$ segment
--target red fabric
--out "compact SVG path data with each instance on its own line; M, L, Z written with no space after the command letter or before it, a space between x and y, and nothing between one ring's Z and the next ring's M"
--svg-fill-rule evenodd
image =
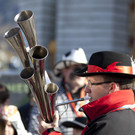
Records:
M133 74L133 70L131 66L117 66L115 65L119 62L115 62L113 63L109 65L108 65L106 69L101 69L103 68L93 65L88 65L88 73L99 72L109 72L124 73Z
M84 135L85 131L89 128L86 126L81 133L81 135Z
M62 135L62 133L54 131L55 132L52 132L48 133L47 129L46 131L41 134L44 135Z
M134 100L134 94L132 90L131 89L129 90L122 90L115 92L114 92L103 97L95 101L89 103L83 106L82 107L84 111L91 121L98 117L98 116L102 116L100 115L105 114L119 107L123 107L122 106L131 104L131 105L135 103Z

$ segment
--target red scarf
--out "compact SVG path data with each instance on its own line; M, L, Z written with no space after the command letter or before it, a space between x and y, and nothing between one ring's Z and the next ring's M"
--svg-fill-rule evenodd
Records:
M89 103L83 106L82 107L84 111L91 121L102 115L114 110L115 109L116 109L125 105L133 105L135 103L134 98L134 94L132 90L131 89L129 90L122 90L115 92L114 92L103 97L95 101Z

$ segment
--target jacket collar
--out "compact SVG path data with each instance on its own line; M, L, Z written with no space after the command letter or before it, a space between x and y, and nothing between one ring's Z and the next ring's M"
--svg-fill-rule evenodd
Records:
M119 107L122 107L124 105L134 104L134 94L132 90L133 89L128 89L130 90L122 90L115 92L114 92L103 97L95 101L89 103L83 106L82 107L84 112L87 116L90 121L91 121L100 116L103 114L105 114Z

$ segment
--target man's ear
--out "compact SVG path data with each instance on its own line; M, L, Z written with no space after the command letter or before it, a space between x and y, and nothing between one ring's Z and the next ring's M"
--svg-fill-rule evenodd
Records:
M112 93L116 91L120 90L119 84L114 82L113 82L111 83L110 84L109 89L109 93Z

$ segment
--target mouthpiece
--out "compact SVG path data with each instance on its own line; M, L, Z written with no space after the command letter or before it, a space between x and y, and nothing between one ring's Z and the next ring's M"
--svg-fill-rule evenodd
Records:
M91 96L90 98L87 94L84 98L84 100L90 100Z
M62 103L57 104L56 107L63 105L68 104L75 102L84 101L84 100L88 100L92 97L89 97L87 94L85 97L73 100Z

